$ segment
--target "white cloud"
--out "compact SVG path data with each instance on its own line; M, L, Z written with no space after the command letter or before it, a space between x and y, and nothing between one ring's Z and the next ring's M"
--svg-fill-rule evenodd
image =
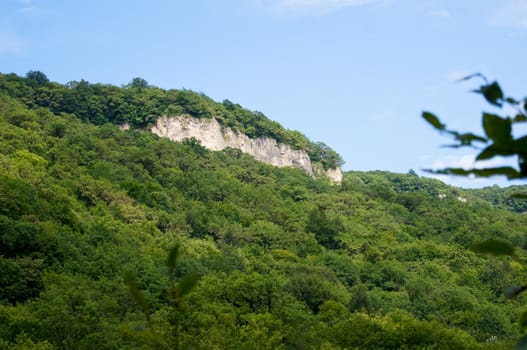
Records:
M22 40L18 37L10 32L5 31L0 33L0 55L9 54L14 54L19 53L22 49L24 45Z
M496 11L494 15L491 19L491 23L497 25L509 27L517 27L527 29L527 0L509 0L501 8Z
M435 10L431 11L430 10L428 14L431 16L436 17L443 19L448 19L452 18L452 16L450 12L448 10L444 9L439 9L441 10Z
M391 2L394 0L259 0L260 5L266 7L270 7L281 12L290 12L304 14L321 15L347 7L356 7L376 3L380 3L382 4Z

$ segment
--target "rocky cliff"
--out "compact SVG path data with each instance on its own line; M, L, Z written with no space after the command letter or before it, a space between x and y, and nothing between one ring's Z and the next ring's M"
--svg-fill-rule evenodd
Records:
M303 169L306 173L312 176L318 175L319 171L314 172L313 166L307 153L303 151L293 149L289 145L277 143L273 138L261 137L253 139L244 134L235 131L229 128L223 128L216 119L193 118L186 116L169 117L163 116L158 118L156 124L150 129L153 133L159 136L168 138L174 141L179 141L190 138L194 138L200 141L201 145L211 150L217 151L222 150L228 147L236 148L260 161L280 167L294 167ZM336 183L340 183L342 179L342 170L339 168L326 170L325 175L329 177L332 182Z

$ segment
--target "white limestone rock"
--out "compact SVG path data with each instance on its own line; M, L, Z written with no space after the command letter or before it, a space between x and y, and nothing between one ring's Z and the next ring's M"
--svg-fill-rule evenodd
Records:
M229 128L223 128L216 119L195 118L188 116L181 115L173 117L163 116L158 118L156 124L150 129L153 133L159 136L168 138L174 141L181 141L185 139L194 138L200 141L201 145L213 151L219 151L229 147L239 149L243 152L252 156L257 160L279 167L293 167L302 169L312 177L314 174L312 164L306 152L294 149L288 145L277 143L274 139L266 137L261 137L253 139L242 133L240 133ZM331 181L339 184L342 180L342 170L338 168L336 169L330 169L325 173Z

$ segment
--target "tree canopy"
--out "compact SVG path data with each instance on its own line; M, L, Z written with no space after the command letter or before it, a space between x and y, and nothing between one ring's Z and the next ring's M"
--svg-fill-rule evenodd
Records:
M488 177L496 175L505 175L508 179L527 178L527 135L515 136L513 126L527 122L527 97L521 100L506 96L497 81L489 83L483 75L475 74L466 77L461 80L472 79L476 77L482 78L485 83L473 92L482 95L488 103L501 109L508 106L514 111L513 115L503 116L483 111L481 122L486 135L482 136L471 132L462 133L447 129L437 116L429 112L423 112L422 117L436 129L453 137L456 143L450 147L456 148L463 147L472 147L480 151L476 158L476 161L488 160L497 157L516 157L517 167L504 166L498 167L465 169L459 168L448 168L436 170L427 170L434 173L466 176L473 175L481 177ZM515 245L506 241L498 235L496 237L474 243L470 248L475 252L500 256L515 256ZM482 195L488 198L490 193L496 194L493 198L494 204L505 200L504 204L510 208L523 212L520 208L525 205L527 197L523 188L514 187L505 191L494 191L497 189L485 189ZM505 298L514 298L527 290L527 285L522 281L522 285L510 285L503 290ZM524 311L519 318L519 327L522 332L527 331L527 312ZM527 349L527 334L524 334L517 343L516 350Z
M151 85L144 79L137 77L122 88L104 84L92 84L84 80L70 82L65 85L50 82L44 73L37 71L29 71L25 78L12 74L0 74L0 90L7 95L16 98L29 108L44 107L56 114L65 113L72 114L84 121L99 125L106 123L119 124L127 123L135 128L144 128L152 125L159 116L166 115L172 116L185 114L198 118L214 118L224 126L245 134L252 138L269 137L277 141L305 151L313 161L321 163L324 169L335 168L343 165L343 159L338 153L323 143L310 141L306 136L297 131L287 130L277 122L270 119L260 112L247 110L238 104L226 100L221 103L215 102L204 94L186 90L165 90Z

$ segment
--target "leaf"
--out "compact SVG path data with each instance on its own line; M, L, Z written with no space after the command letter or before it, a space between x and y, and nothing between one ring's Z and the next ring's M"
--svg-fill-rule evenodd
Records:
M494 145L491 145L483 150L482 152L477 155L476 160L478 161L482 160L486 160L492 158L498 154L495 149Z
M423 171L435 174L448 175L458 175L463 176L474 175L480 177L488 177L496 175L502 175L507 176L508 179L513 179L522 177L522 175L515 169L511 167L499 167L495 168L472 169L454 168L448 168L436 170L428 169L423 169Z
M199 277L196 273L190 273L183 276L183 277L179 282L176 287L176 296L181 297L189 293L196 285L198 281Z
M527 162L524 157L520 157L519 163L520 171L522 177L527 177Z
M513 141L513 146L512 144L513 151L517 154L521 154L526 152L527 150L527 136L523 136L523 137L517 139Z
M168 255L167 261L167 265L169 269L169 274L170 278L173 278L173 275L176 267L177 259L178 259L180 254L179 249L180 249L180 245L181 244L177 243L175 245L170 251Z
M459 148L468 146L470 145L456 144L447 144L449 145L445 145L439 146L442 148Z
M463 134L458 134L456 135L456 139L460 141L462 145L471 145L473 141L477 141L485 143L489 141L488 140L482 136L476 135L472 133L465 133Z
M508 198L515 199L527 199L527 193L514 193L510 195L509 194Z
M527 120L527 116L523 114L519 113L521 114L517 114L513 119L513 122L517 123L526 122Z
M483 113L483 127L488 138L492 139L496 143L501 144L505 144L511 141L512 137L511 133L512 129L510 120L502 118L497 115L487 113Z
M518 101L513 98L509 97L508 97L504 100L509 104L513 105L517 105L521 102Z
M504 296L509 299L513 298L517 296L527 289L527 286L509 286L511 287L507 287L504 292Z
M445 124L441 123L441 122L438 117L431 113L426 111L422 112L422 117L430 124L435 128L441 131L445 130L446 126Z
M479 90L475 90L476 93L482 93L485 98L488 102L496 106L501 107L504 96L502 91L501 88L497 82L493 82L493 83L485 85L482 85Z
M514 155L514 153L510 148L504 147L500 147L495 144L493 144L483 150L476 158L477 161L489 159L499 155L502 156L509 156Z
M514 349L517 350L527 350L527 335L525 335L521 337L517 343Z
M473 251L477 253L495 255L495 256L506 255L514 255L514 249L512 245L507 242L501 240L495 239L490 239L485 241L484 241L473 244L470 248Z
M521 333L522 331L523 333L526 327L527 329L527 313L525 310L520 317L519 321L518 321Z
M131 295L133 300L138 304L147 318L149 318L149 305L147 300L143 293L142 293L138 287L135 276L131 271L127 271L124 276L124 280L128 287L130 295Z
M476 77L480 77L481 78L487 83L487 79L486 78L483 74L479 73L473 73L458 80L456 81L461 82L466 81L472 79Z
M521 177L520 173L515 169L511 167L497 167L495 168L473 169L472 168L472 173L477 176L482 177L488 177L498 175L505 175L508 179L512 179Z

